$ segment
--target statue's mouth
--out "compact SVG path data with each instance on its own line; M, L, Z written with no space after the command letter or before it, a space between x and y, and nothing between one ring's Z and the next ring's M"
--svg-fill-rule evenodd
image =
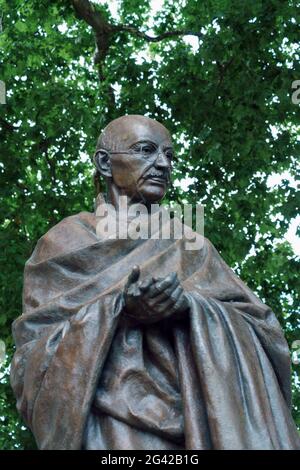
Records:
M149 180L150 179L155 181L162 182L166 183L168 180L168 176L163 174L153 173L149 173L151 174L147 174L144 178L145 180Z

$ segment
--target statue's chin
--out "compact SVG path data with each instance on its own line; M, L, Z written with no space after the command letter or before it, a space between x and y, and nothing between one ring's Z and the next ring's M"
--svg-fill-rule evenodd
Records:
M142 185L134 188L117 187L115 184L115 188L117 188L116 197L118 197L118 195L127 196L132 203L152 204L157 203L163 199L166 193L168 186L167 181L159 181L145 180Z
M167 184L166 182L158 181L147 180L140 189L139 191L139 195L141 195L146 202L152 203L156 203L160 201L165 195L167 188Z

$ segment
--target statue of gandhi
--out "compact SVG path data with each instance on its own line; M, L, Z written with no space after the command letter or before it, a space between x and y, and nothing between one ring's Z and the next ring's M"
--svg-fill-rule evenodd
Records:
M275 315L236 275L227 265L210 241L202 236L203 244L196 250L186 250L185 239L115 238L97 233L97 213L83 212L67 217L41 237L24 269L23 312L12 324L16 350L11 366L11 382L20 414L33 433L39 449L151 450L254 449L300 449L299 435L291 415L290 353L280 325ZM120 117L109 124L99 138L95 155L96 169L107 181L107 200L97 205L109 204L122 216L121 197L127 196L129 210L135 204L143 203L149 216L153 204L159 203L166 194L172 169L173 151L170 135L163 125L147 117L134 115ZM184 226L177 217L177 225Z

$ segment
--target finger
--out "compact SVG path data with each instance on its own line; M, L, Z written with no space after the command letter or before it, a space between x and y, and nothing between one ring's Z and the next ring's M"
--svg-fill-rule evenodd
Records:
M154 307L156 311L160 313L164 313L169 315L180 309L184 304L184 300L185 300L182 287L180 285L180 287L176 289L170 297L170 298L164 301L160 304Z
M153 283L153 280L150 278L148 278L148 279L142 282L140 282L138 286L139 288L143 293L146 292Z
M160 282L165 278L161 277L152 276L152 279L154 283L159 282Z
M166 277L166 278L159 282L157 282L148 290L147 295L150 298L154 297L160 294L168 288L177 286L179 283L176 273L171 273L171 274Z
M155 309L159 307L161 305L168 303L168 305L175 305L179 300L183 292L182 286L178 286L166 299L166 297L162 298L157 297L150 299L148 299L148 305L152 307L151 308Z
M184 311L189 309L190 305L188 297L184 294L182 295L181 295L177 301L174 306L174 310L177 311Z
M163 315L168 315L173 312L174 302L172 299L168 299L155 306L155 311L160 315L165 314Z
M153 305L158 304L156 303L162 302L166 300L175 296L176 300L177 299L178 293L182 292L183 290L182 286L178 283L177 282L173 284L168 288L166 288L163 292L159 294L154 297L150 297L146 296Z
M126 292L130 286L131 285L135 283L139 278L140 274L140 267L137 265L135 265L132 269L131 273L129 274L125 287Z

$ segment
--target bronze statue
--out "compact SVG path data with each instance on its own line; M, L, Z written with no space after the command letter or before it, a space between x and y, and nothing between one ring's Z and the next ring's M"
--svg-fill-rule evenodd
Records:
M200 250L185 250L185 239L119 238L97 231L97 213L82 212L63 220L40 239L25 268L23 301L25 311L13 324L16 351L11 368L11 380L19 411L32 431L40 449L154 449L167 450L190 449L300 449L299 436L290 412L291 402L289 349L274 313L256 297L225 263L210 242L204 238ZM100 195L97 200L97 210L111 203L120 218L120 196L128 196L129 206L143 202L150 212L150 206L162 200L167 190L172 164L173 152L170 134L160 123L142 116L123 116L110 123L100 136L95 156L96 169L107 179L108 192L106 200Z

